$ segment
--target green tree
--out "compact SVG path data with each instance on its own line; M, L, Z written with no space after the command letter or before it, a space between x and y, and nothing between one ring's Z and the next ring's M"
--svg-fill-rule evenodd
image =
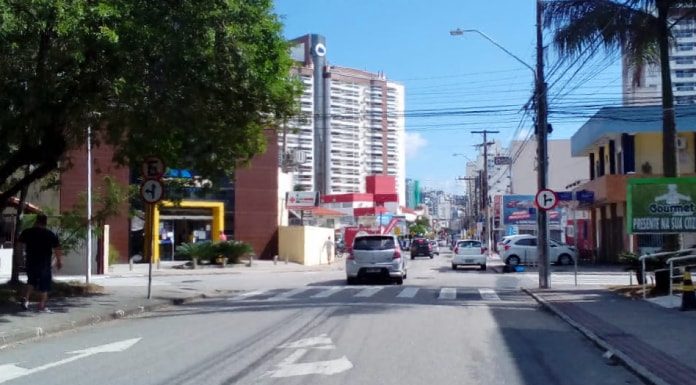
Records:
M662 134L663 138L663 175L667 177L677 177L676 138L676 127L669 52L672 36L671 30L680 19L694 14L695 1L691 0L571 0L567 1L547 1L544 5L544 25L554 29L554 44L561 54L572 56L580 55L598 42L602 43L607 51L621 50L629 65L633 67L636 74L640 74L647 64L659 64L661 73L663 118ZM666 248L672 250L678 248L678 239L674 237L665 237Z
M60 240L62 251L67 254L84 245L87 239L88 225L86 193L81 193L73 207L59 214L48 211L44 213L49 216L48 227L55 231ZM103 178L103 187L96 188L92 195L92 223L95 236L99 236L108 219L118 215L124 208L130 194L128 186L122 186L109 175ZM36 214L26 214L21 217L21 224L18 228L17 235L23 230L34 225ZM10 284L19 283L18 259L22 256L17 255L15 247Z
M92 127L96 144L107 143L114 146L118 163L131 166L148 154L161 156L169 166L194 169L198 175L212 180L232 173L235 167L265 149L264 129L276 127L276 123L295 113L299 84L290 77L291 62L278 18L272 14L272 0L165 1L161 0L0 0L0 177L0 208L24 187L57 169L70 165L63 160L67 151L84 146L87 126Z

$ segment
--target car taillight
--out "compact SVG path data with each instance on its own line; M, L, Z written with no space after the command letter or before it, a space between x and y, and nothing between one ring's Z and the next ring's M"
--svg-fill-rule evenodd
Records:
M400 251L396 250L395 250L393 255L393 259L399 259L401 258L401 254Z
M504 244L504 250L506 251L510 249L511 247L511 246L506 244L505 246Z
M348 255L346 259L349 260L354 260L355 258L353 252L351 251Z
M485 254L486 248L485 247L481 247L481 254Z
M455 246L454 253L457 254L458 254L458 249L459 251L458 245L456 248Z

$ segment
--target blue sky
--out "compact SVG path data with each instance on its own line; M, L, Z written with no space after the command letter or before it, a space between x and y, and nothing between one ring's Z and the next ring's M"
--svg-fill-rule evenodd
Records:
M389 79L404 84L406 89L407 177L419 179L424 186L462 193L464 185L454 180L465 173L465 157L454 157L452 153L464 153L473 159L476 150L472 145L483 139L469 131L487 129L501 131L492 137L506 144L514 137L527 139L532 119L521 110L532 94L533 82L532 72L478 35L450 36L449 31L457 28L481 30L531 65L535 65L535 0L521 0L276 0L276 12L283 18L286 38L293 38L309 33L317 33L326 36L327 58L331 64L385 73ZM619 55L606 55L601 51L578 71L579 65L559 64L551 48L548 53L547 76L552 114L550 120L555 128L551 138L569 138L600 105L620 103L621 76ZM547 32L546 44L550 44L551 38Z

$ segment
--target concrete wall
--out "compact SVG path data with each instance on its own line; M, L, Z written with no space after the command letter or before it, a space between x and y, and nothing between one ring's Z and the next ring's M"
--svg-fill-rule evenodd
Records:
M558 191L565 191L567 186L579 180L585 180L589 179L588 157L571 157L570 139L548 140L548 149L549 164L548 173L548 188ZM536 149L536 144L535 140L529 140L521 151L519 156L512 167L512 188L514 194L536 194L537 190ZM515 155L523 144L519 141L514 141L511 146L511 153Z
M289 261L298 263L309 266L329 263L329 252L333 258L333 246L328 247L327 241L334 245L334 229L306 226L283 226L279 228L279 256L282 261L287 257Z
M12 261L12 254L13 250L10 248L5 249L0 249L0 276L7 276L11 275Z

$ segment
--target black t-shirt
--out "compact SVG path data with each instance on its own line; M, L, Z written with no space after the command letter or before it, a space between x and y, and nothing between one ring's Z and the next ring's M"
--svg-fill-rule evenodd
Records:
M61 246L58 237L51 231L45 228L39 227L33 227L23 231L18 240L26 245L25 249L28 267L42 268L50 267L52 260L52 249Z

